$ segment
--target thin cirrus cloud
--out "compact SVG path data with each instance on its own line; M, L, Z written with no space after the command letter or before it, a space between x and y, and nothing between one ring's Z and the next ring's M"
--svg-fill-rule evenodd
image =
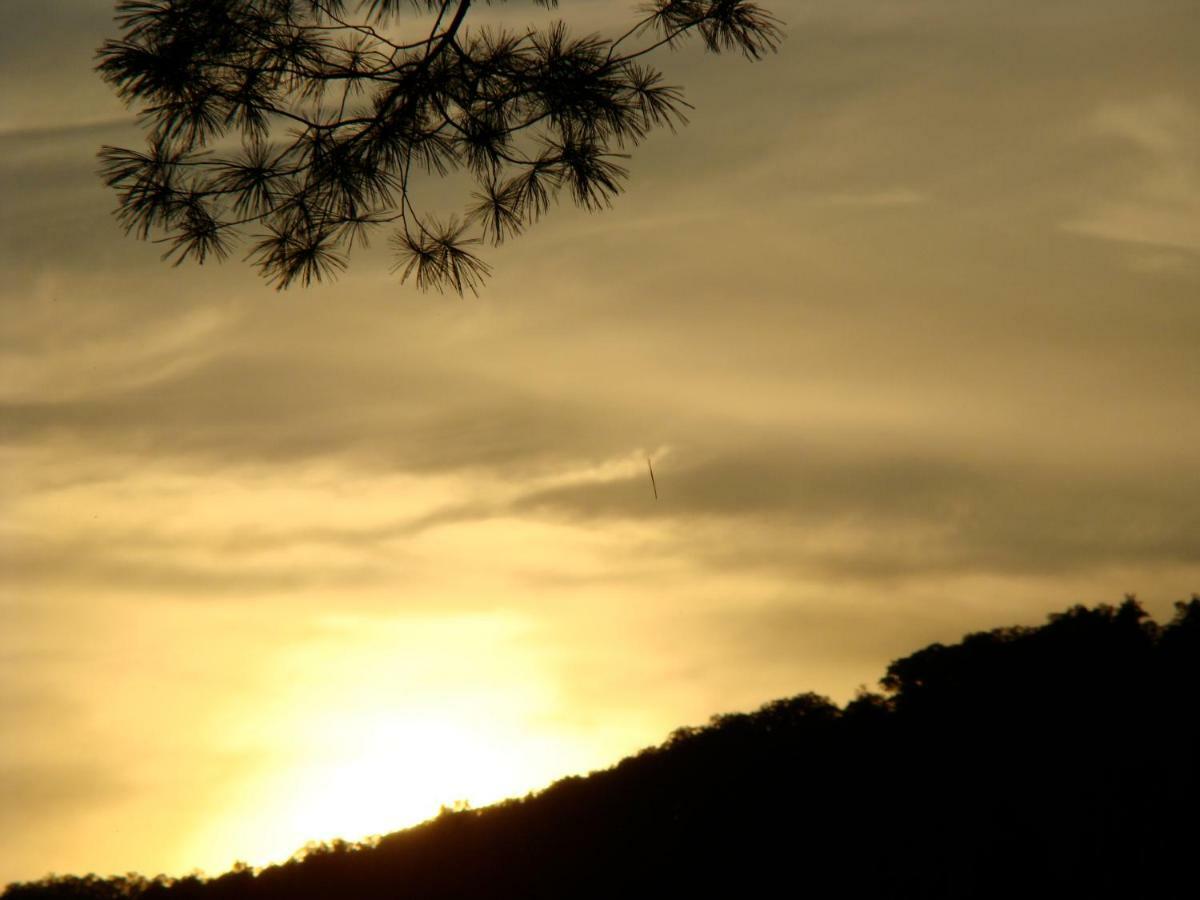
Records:
M1131 158L1124 175L1100 195L1087 211L1063 227L1080 233L1110 240L1200 253L1200 110L1181 97L1165 95L1137 103L1113 104L1101 108L1092 116L1088 126L1095 140L1107 140L1120 146ZM1149 265L1149 270L1163 267L1160 253L1158 266Z
M857 193L832 194L825 201L836 206L863 207L896 207L909 206L929 202L929 197L919 191L906 187L896 187L887 189Z

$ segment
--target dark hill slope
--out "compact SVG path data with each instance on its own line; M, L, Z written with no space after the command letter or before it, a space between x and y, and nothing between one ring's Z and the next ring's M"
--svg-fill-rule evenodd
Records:
M811 693L772 703L753 713L717 717L707 728L677 730L666 743L585 778L568 778L535 795L479 810L451 813L366 846L339 844L315 848L281 866L235 871L211 880L59 878L9 887L2 900L135 897L141 900L450 900L783 896L894 898L1193 898L1200 895L1200 599L1193 598L1163 627L1151 622L1133 599L1118 607L1075 608L1036 628L1009 628L970 635L954 647L935 644L892 664L882 682L886 695L864 695L841 709Z

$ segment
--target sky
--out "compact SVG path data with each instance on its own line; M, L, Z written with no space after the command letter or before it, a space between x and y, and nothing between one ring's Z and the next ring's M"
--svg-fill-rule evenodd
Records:
M811 689L844 703L901 655L972 630L1038 621L1073 604L1117 603L1131 591L1161 620L1200 586L1200 54L1196 0L786 0L764 4L788 23L781 51L759 63L686 51L657 59L695 106L686 129L654 135L630 160L630 185L611 210L590 216L562 203L526 235L485 256L496 272L478 298L422 294L390 273L386 253L365 253L334 284L277 293L240 261L170 269L153 246L123 237L95 168L100 144L139 145L137 125L91 70L93 50L115 32L107 0L16 0L0 38L0 803L0 884L50 873L189 872L285 858L308 840L389 832L462 800L478 805L607 765L681 727ZM624 31L631 3L563 0L558 14L584 30ZM546 14L518 4L502 14L524 23Z

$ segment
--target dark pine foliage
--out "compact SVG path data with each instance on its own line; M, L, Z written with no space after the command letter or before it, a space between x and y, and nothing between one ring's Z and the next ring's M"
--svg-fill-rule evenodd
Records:
M585 778L567 778L536 795L478 810L447 812L426 824L357 846L341 842L307 848L287 863L255 871L243 867L214 879L56 878L9 887L3 900L62 900L66 898L161 900L402 900L481 900L642 897L1085 898L1195 898L1200 799L1200 602L1180 603L1172 622L1157 626L1132 598L1118 607L1074 608L1035 628L1008 628L970 635L954 647L936 644L893 663L882 681L885 694L863 694L842 709L812 693L774 702L753 713L718 716L705 728L678 730L666 743Z
M167 259L223 259L242 235L250 240L249 259L279 288L316 281L345 268L349 251L380 226L390 226L402 280L413 277L418 287L475 292L489 268L470 248L484 238L498 245L540 217L561 190L587 210L606 207L627 174L619 160L653 129L685 122L683 94L645 61L648 54L696 35L711 52L734 50L754 59L775 48L782 36L777 18L747 0L649 0L628 32L616 38L572 35L561 22L519 30L468 27L470 0L119 0L116 13L121 35L99 48L97 69L127 103L139 110L149 145L143 150L103 147L100 172L118 196L117 216L129 233L165 242ZM439 218L417 205L420 176L442 177L458 169L474 187L463 218Z

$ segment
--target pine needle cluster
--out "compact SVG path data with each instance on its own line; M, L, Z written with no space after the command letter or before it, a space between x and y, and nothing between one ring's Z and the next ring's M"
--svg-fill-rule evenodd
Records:
M118 193L117 218L129 234L166 244L165 258L178 262L226 258L240 241L248 244L247 258L278 288L321 281L345 269L349 252L383 226L391 229L397 272L423 289L477 292L490 270L474 249L483 242L499 245L539 219L562 193L588 211L608 207L628 174L621 161L653 129L685 124L686 99L644 57L696 35L711 52L737 51L754 60L775 49L781 38L780 21L747 0L652 0L620 37L574 36L562 22L520 31L467 25L472 0L119 0L115 14L121 35L98 49L97 71L140 116L148 144L142 151L106 146L100 152L102 178ZM464 171L473 187L462 217L444 221L418 206L415 197L420 178L445 176Z

